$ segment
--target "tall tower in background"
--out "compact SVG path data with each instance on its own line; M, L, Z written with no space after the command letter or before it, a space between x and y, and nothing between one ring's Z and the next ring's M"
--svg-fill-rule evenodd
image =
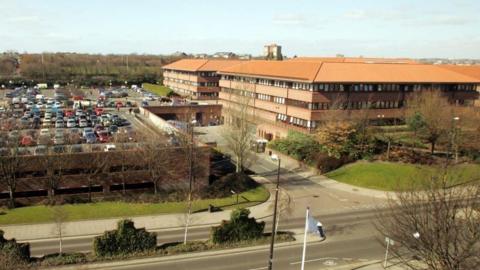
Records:
M267 60L282 60L283 58L281 50L281 46L278 45L274 43L275 44L265 45L264 48L264 55Z

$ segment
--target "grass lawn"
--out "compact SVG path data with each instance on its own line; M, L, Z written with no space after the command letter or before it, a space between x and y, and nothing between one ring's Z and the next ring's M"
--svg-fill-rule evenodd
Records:
M143 83L142 86L144 89L160 96L168 96L169 93L174 91L165 86L154 84L147 83Z
M100 202L96 203L66 205L62 206L68 214L68 221L91 219L98 219L118 217L124 217L176 213L183 213L186 209L186 202L152 203L136 203L114 202ZM30 206L9 210L4 210L2 215L0 215L0 224L15 224L38 223L53 222L53 215L52 207L46 206ZM266 187L260 186L256 188L240 194L239 199L239 204L244 207L255 205L265 201L269 198L269 193ZM209 204L222 208L230 208L236 204L236 196L226 197L226 198L203 200L199 200L192 203L193 207L193 211L202 211L208 209Z
M439 169L432 166L387 162L372 162L361 161L344 166L334 171L327 173L326 176L341 182L357 186L381 190L392 191L399 188L412 186L414 182L420 179L428 179L432 176L438 173ZM474 180L480 179L480 165L474 164L463 164L453 167L450 173L453 185Z

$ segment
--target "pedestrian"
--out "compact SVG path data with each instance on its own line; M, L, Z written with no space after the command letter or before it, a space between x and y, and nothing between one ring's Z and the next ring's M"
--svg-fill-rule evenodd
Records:
M116 106L117 110L118 112L120 108L120 106L119 105Z
M319 234L322 239L325 238L325 234L324 232L322 223L319 220L317 223L317 227Z
M129 108L129 114L132 114L132 108Z

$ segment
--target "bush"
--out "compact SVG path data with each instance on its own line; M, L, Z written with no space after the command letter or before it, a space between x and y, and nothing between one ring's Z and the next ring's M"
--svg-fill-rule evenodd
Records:
M12 259L16 261L29 262L30 260L30 247L28 243L17 243L15 239L8 240L4 238L4 233L1 229L0 232L0 251L3 255Z
M315 155L321 150L321 146L312 136L298 132L293 131L289 131L287 137L283 139L278 139L270 142L268 146L273 149L285 154L289 155L298 160L303 161L309 163L314 160Z
M201 198L218 198L227 197L231 195L231 189L238 193L244 192L257 187L258 183L253 180L247 175L244 173L231 173L215 181L211 184L205 187L201 191Z
M109 231L105 232L102 236L95 237L94 242L94 251L96 255L101 257L108 256L123 255L156 249L156 233L147 232L144 228L140 229L136 229L133 222L130 220L122 220L118 222L117 230Z
M167 247L164 249L165 255L173 255L183 253L194 252L203 251L211 249L211 248L206 242L202 241L196 241L194 242L187 242L187 244L180 243L175 245L171 245Z
M75 264L86 263L87 261L87 255L83 253L64 253L60 254L56 253L55 254L51 254L44 256L42 260L41 265L45 267L50 266L57 266L62 265Z
M322 174L336 169L352 161L351 160L348 156L342 156L339 158L331 156L326 155L328 154L322 153L318 153L315 159L315 166Z
M231 215L230 221L222 221L221 226L212 227L211 236L211 241L215 244L219 244L233 242L237 242L245 240L257 239L263 237L263 231L265 226L265 222L257 222L253 217L249 219L250 210L241 208L243 209L237 209L232 212Z

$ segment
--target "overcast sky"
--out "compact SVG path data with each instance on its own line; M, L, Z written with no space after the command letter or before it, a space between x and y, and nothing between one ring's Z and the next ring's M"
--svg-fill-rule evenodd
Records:
M283 52L287 55L331 56L339 53L349 56L412 57L480 58L480 0L236 0L172 0L168 1L128 0L0 0L0 51L11 50L33 52L140 53L165 54L181 51L192 53L213 53L219 51L232 51L238 53L262 54L264 44L275 42L283 46Z

